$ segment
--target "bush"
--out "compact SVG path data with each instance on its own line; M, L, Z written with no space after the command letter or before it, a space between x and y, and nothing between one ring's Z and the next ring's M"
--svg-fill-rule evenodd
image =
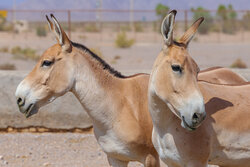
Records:
M0 70L16 70L16 68L14 64L11 64L7 63L5 64L1 64L0 66Z
M138 32L143 32L143 27L141 23L135 23L134 27L135 25L135 31Z
M2 47L1 49L0 47L0 52L7 53L9 51L8 47Z
M37 60L41 57L40 56L36 54L36 51L30 48L25 48L23 49L18 46L17 46L13 48L12 48L11 52L14 56L14 58L18 59L22 59L26 60L27 59L33 60Z
M134 43L135 42L134 39L127 39L126 33L124 31L119 33L118 32L115 42L116 46L120 48L127 48L131 47Z
M232 63L230 67L233 68L247 68L247 65L239 58L237 59Z
M199 18L203 16L205 19L203 25L202 23L198 29L198 32L202 34L206 34L210 31L213 24L213 20L211 15L210 12L205 9L201 7L196 8L198 9L191 9L194 14L193 16L193 20L195 21Z
M85 31L88 32L97 32L101 31L97 28L96 24L90 24L85 26Z
M43 26L39 26L38 28L37 26L36 32L37 36L42 37L43 37L47 36L47 32L45 27Z

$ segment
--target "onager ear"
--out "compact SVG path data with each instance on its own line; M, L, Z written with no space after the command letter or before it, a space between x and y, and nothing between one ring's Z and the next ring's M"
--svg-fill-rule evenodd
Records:
M187 46L192 39L198 28L201 23L203 22L204 18L205 17L200 17L199 19L195 21L192 25L184 34L180 39L179 42L183 43Z
M53 14L49 15L51 16L53 23L49 20L48 16L46 14L46 19L47 19L50 30L55 34L57 41L61 46L63 50L64 51L71 52L72 48L72 46L71 42L66 34L62 28L59 23L56 19Z
M172 45L173 43L173 30L174 26L175 16L177 12L176 10L173 10L163 19L161 27L161 31L164 41L164 43L168 46Z

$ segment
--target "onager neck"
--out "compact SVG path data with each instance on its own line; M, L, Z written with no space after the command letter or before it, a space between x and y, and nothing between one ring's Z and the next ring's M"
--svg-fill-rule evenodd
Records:
M154 129L159 132L160 131L165 132L166 129L164 128L168 128L172 121L178 119L172 112L171 110L164 101L161 100L154 91L154 90L149 89L149 110L152 118L153 124Z
M75 68L75 83L72 89L72 91L78 99L84 108L92 119L95 126L103 126L112 123L111 121L115 116L114 112L116 107L114 102L112 103L115 92L118 86L121 79L110 74L108 70L104 70L102 64L89 55L91 53L81 51L77 49L78 54L76 55ZM120 97L115 97L118 98Z

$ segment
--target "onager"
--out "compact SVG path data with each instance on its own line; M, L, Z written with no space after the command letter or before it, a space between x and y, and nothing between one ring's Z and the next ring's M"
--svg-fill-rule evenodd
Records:
M126 77L113 69L104 61L84 46L70 41L66 34L54 16L51 14L52 22L46 17L50 28L56 36L58 43L54 45L45 51L34 68L22 82L18 86L16 91L17 103L21 112L29 117L37 112L39 108L51 102L58 97L63 95L69 91L73 92L89 115L93 122L94 134L100 146L107 155L109 164L114 167L126 167L129 161L138 161L142 163L147 167L159 167L159 158L157 153L153 146L151 138L152 130L152 123L150 115L148 111L147 98L147 94L149 75L143 74L138 74L130 77Z
M170 167L205 167L209 164L217 165L225 167L250 167L250 83L245 82L244 84L234 85L227 85L210 83L206 81L197 81L198 67L192 58L188 55L187 47L192 38L203 19L202 17L196 21L177 42L173 40L173 30L176 11L171 11L163 21L161 29L164 40L164 45L154 64L149 83L149 109L153 123L152 141L162 161Z

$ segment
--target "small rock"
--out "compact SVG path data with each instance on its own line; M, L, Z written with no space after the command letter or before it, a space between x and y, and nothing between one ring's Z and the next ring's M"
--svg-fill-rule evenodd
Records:
M0 160L3 160L4 158L1 154L0 156Z
M6 165L9 163L6 161L2 162Z
M46 162L42 165L46 167L50 165L50 163Z
M20 155L16 155L16 158L20 158Z

